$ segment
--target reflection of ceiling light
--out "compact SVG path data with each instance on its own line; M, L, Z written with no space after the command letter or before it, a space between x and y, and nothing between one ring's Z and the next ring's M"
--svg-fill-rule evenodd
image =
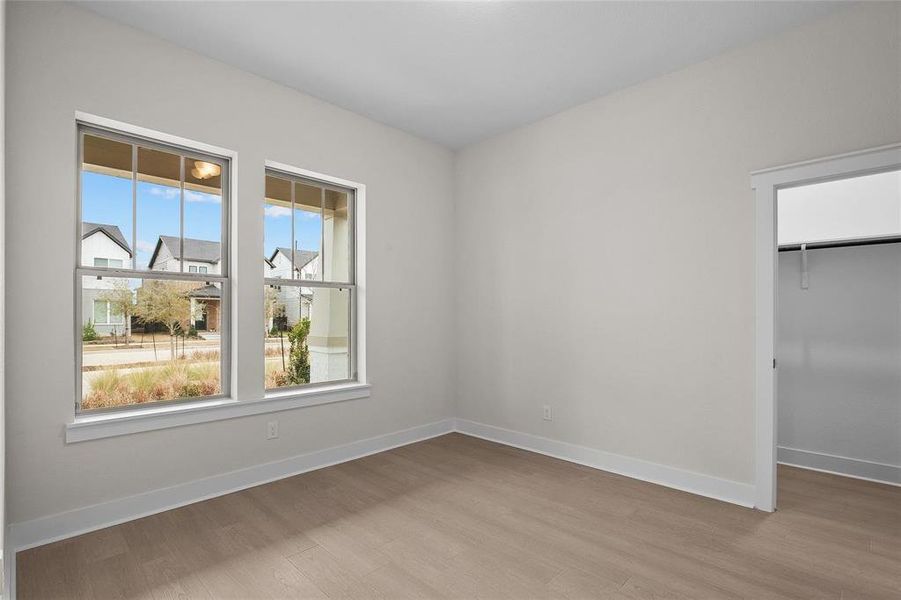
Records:
M194 161L194 167L191 171L192 176L197 179L203 180L218 176L220 175L221 170L219 166L215 164L203 161Z

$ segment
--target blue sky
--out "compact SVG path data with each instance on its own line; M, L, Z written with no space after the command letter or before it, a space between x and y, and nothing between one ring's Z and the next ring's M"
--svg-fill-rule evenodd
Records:
M271 256L276 247L291 247L291 209L270 204L266 204L264 211L264 248L267 258ZM297 249L318 251L320 246L321 226L321 219L318 213L296 209L294 213L295 233L297 244Z
M146 268L159 235L179 236L179 188L138 181L137 193L137 268ZM130 245L132 238L132 184L130 179L89 172L82 172L82 208L84 221L117 225ZM185 237L213 241L221 241L221 196L185 190ZM291 247L291 209L268 205L265 209L265 255L269 257L276 246ZM298 249L319 251L321 220L319 214L296 210L295 221Z

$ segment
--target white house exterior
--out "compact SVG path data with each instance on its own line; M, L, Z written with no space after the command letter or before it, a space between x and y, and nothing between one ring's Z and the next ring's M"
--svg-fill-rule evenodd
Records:
M119 286L127 285L127 280L120 278L106 278L86 277L82 287L82 325L92 322L95 330L99 336L116 335L124 335L130 333L130 325L123 316L103 295ZM82 222L82 265L94 267L132 268L133 254L131 248L117 225Z
M284 307L284 326L291 327L300 320L311 316L312 296L312 290L304 287L298 288L290 286L283 286L276 291L276 299L279 304ZM270 278L291 279L291 248L278 247L265 261L266 277ZM294 267L299 279L308 280L317 279L320 271L320 255L317 251L295 250ZM275 323L271 319L268 328L272 328Z
M184 238L184 271L194 273L221 274L221 245L217 242L188 238ZM148 266L152 270L177 272L181 270L181 251L180 238L172 236L160 236L155 247Z

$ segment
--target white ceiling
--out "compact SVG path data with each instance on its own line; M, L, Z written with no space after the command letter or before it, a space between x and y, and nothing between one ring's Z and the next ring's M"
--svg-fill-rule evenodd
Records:
M615 90L672 71L847 6L829 2L375 2L152 2L86 1L79 3L95 12L384 123L455 148L545 117Z

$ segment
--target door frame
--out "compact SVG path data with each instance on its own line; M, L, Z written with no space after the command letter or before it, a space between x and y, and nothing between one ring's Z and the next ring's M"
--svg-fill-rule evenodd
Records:
M901 169L901 143L751 172L751 187L754 192L755 210L756 303L755 314L755 398L756 402L755 417L756 424L755 443L755 508L772 513L776 507L777 419L776 400L777 362L776 345L776 306L778 257L777 240L777 193L781 189L893 170Z

